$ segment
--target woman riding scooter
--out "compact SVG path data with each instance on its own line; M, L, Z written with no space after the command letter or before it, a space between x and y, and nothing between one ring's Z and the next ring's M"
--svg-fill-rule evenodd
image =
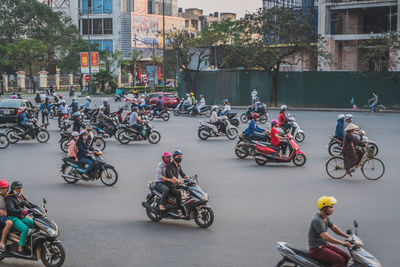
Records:
M278 154L281 156L279 157L284 157L284 156L286 153L286 151L288 144L286 140L281 140L281 138L276 128L279 127L279 123L277 120L273 120L271 123L271 129L270 134L271 144L276 147L281 147L282 154Z

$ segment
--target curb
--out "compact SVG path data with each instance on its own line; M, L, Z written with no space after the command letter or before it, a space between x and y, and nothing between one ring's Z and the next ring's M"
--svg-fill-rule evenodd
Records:
M368 111L363 109L339 108L310 108L294 107L290 107L290 110L297 111L314 111L329 112L333 112L354 113L371 113L368 109ZM248 106L231 106L232 109L241 110L247 110ZM379 112L382 113L400 113L400 110L388 109L387 109L383 112ZM280 111L280 107L268 107L268 110Z

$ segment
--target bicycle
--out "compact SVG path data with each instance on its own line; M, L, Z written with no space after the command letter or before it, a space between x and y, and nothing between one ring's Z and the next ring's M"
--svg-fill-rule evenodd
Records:
M383 162L379 159L374 156L375 154L374 147L368 147L367 149L363 149L364 153L362 158L359 163L355 166L355 170L361 167L361 171L365 178L372 180L377 180L381 178L384 174L385 170L385 166ZM326 169L327 173L331 178L336 179L340 179L344 177L348 174L344 166L344 158L339 156L334 156L329 159L326 164Z
M384 112L386 108L384 105L379 105L381 104L377 105L376 104L375 111L376 112ZM373 100L368 100L368 104L362 106L361 109L366 110L370 110L371 112L371 105Z

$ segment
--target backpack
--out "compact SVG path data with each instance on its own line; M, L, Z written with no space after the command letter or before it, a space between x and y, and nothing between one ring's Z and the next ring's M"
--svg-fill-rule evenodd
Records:
M49 113L48 106L48 104L44 103L44 107L42 111L42 113L47 114Z

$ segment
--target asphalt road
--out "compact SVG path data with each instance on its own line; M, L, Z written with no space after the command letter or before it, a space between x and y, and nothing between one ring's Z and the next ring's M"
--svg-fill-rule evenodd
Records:
M334 195L339 201L331 220L344 229L350 228L354 219L358 219L360 237L364 240L366 249L374 255L386 266L399 266L397 251L400 244L399 219L400 188L398 154L398 140L400 128L400 114L356 113L354 122L366 130L369 138L377 141L380 150L379 157L386 164L386 172L383 178L377 181L370 181L364 178L359 170L353 176L338 180L329 179L325 171L325 163L328 159L327 144L335 126L338 113L296 111L296 118L306 134L306 141L300 144L301 149L307 153L307 163L302 167L296 167L292 164L268 164L262 167L256 165L253 159L240 160L235 157L233 149L236 142L219 137L202 142L197 136L198 118L173 117L168 122L154 121L153 126L160 130L162 136L160 144L152 145L147 142L121 145L114 139L108 139L104 158L118 169L119 181L114 187L106 187L99 182L79 182L74 185L66 184L60 176L60 171L62 153L58 146L59 134L55 127L56 121L52 121L50 142L41 145L36 141L22 142L0 151L0 177L12 180L21 180L25 186L24 193L33 203L40 203L44 196L48 202L49 216L57 222L61 230L61 239L67 253L66 266L274 266L281 258L275 247L277 241L287 241L299 247L306 247L309 223L316 210L316 200L323 195ZM172 151L179 148L184 152L183 168L186 173L199 175L201 186L210 194L210 202L215 214L214 224L208 229L199 229L194 222L166 220L156 223L149 221L141 204L148 192L147 182L154 179L156 165L163 151ZM40 266L31 262L5 259L0 266ZM277 112L271 112L271 118L277 118Z

